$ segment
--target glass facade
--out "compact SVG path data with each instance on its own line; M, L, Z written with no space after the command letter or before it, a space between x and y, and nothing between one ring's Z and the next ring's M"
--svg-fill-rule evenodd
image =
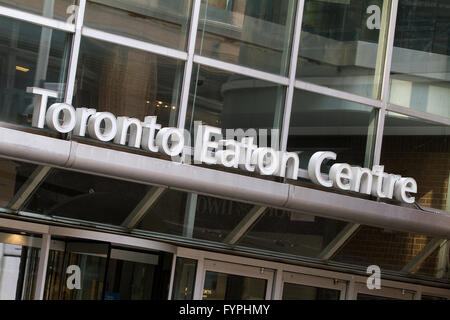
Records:
M392 63L390 90L390 102L398 105L449 118L450 114L449 100L450 96L450 65L448 61L450 53L450 2L435 0L424 2L413 2L404 0L399 2Z
M387 22L385 17L388 13L391 1L384 0L364 0L334 1L306 0L305 4L296 77L301 80L363 96L370 97L375 99L379 98L380 93L386 43Z
M65 32L44 27L0 16L0 57L1 61L0 78L0 121L29 126L33 112L33 103L34 95L26 91L26 87L37 87L57 91L59 95L59 99L49 98L49 103L60 102L64 96L68 61L70 56L71 42L71 35Z
M88 133L85 140L70 134L56 134L47 128L30 130L34 104L38 97L26 91L30 86L55 91L58 97L48 99L47 107L56 102L65 102L77 108L90 108L143 121L146 116L157 116L162 127L180 127L194 133L196 121L219 128L226 134L226 129L266 131L269 145L299 155L301 172L307 171L307 162L313 153L326 150L337 153L337 161L363 167L381 164L386 171L414 178L419 186L414 203L408 206L427 213L446 214L450 211L450 153L449 144L450 122L449 3L439 0L426 2L399 0L397 6L386 0L305 0L174 0L126 1L106 0L0 1L0 6L15 9L0 11L0 127L7 127L70 141L92 144ZM380 228L321 217L318 213L288 211L224 198L221 194L199 194L166 186L153 186L86 173L0 158L0 213L21 219L34 218L82 228L95 228L138 237L167 240L226 250L357 270L377 263L386 273L448 285L449 281L449 246L445 239L436 239L428 235ZM177 256L172 269L172 254L120 247L112 242L85 242L60 236L50 247L44 294L45 299L190 299L194 298L199 265L195 258ZM14 267L1 269L0 277L6 280L11 270L22 270L1 294L1 299L32 299L41 243L9 241L6 236L0 240L0 260L10 262L3 253L9 250L15 251ZM205 271L202 295L204 299L264 299L270 283L264 279L212 271ZM341 291L306 285L285 283L280 299L339 299ZM81 266L80 290L74 291L66 284L78 282L66 272L71 265ZM278 182L313 187L304 176L297 180L272 178ZM135 153L132 149L98 141L97 146ZM175 284L169 293L170 269L174 271ZM238 169L232 173L257 177L261 176ZM321 172L328 172L333 162L326 162ZM82 25L75 25L77 14L82 14ZM18 12L33 13L23 18L18 16ZM399 201L385 201L400 207ZM362 196L347 191L348 196ZM370 297L363 292L358 297Z
M186 128L193 134L195 121L199 121L205 124L223 129L223 134L226 135L226 129L254 129L258 131L263 128L269 133L271 129L280 129L284 106L285 88L276 84L232 73L198 65L194 65L193 77L191 85L189 105L186 117Z
M0 0L0 6L4 6L9 8L16 9L37 15L41 15L45 17L59 20L64 21L68 23L74 23L76 11L76 0L35 0L31 1L27 0Z
M16 233L4 232L4 230L0 230L0 300L30 300L34 298L34 293L36 285L36 281L41 245L41 239L39 235L20 233Z
M200 55L264 71L285 75L288 71L289 51L291 47L296 1L292 0L260 0L237 1L202 0L196 44L196 53Z
M192 0L161 0L149 1L133 0L129 1L109 0L88 0L84 20L85 25L94 28L143 41L148 41L160 45L182 50L186 48L190 14Z

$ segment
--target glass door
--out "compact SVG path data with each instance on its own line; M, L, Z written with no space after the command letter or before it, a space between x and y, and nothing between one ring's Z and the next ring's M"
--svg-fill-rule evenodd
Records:
M47 273L46 287L44 293L44 299L69 300L98 300L102 299L109 251L109 244L105 243L69 241L65 243L65 250L50 250Z
M309 275L287 272L283 272L282 293L282 300L341 300L345 299L346 281L341 280Z
M170 276L169 259L164 259L165 256L157 253L147 253L135 251L125 250L118 248L112 248L109 262L107 272L105 290L105 300L136 300L167 299L168 295L168 288L167 284Z
M33 299L34 295L41 244L42 239L38 236L32 234L4 232L0 231L0 300L28 300Z
M355 284L356 294L356 300L412 300L414 297L414 292L399 288L383 287L383 283L380 289L374 289L372 290L368 289L366 284L360 283Z
M211 260L205 260L204 267L204 278L202 300L269 300L272 288L274 271L260 267L249 266Z
M61 242L66 244L60 248L51 248L49 255L44 299L53 300L131 300L167 299L172 259L172 254L158 251L140 251L128 248L113 247L108 243L88 241L78 241L66 240Z

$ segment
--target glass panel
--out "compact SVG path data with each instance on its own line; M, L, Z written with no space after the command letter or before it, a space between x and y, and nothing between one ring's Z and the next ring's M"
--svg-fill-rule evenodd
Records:
M239 241L239 245L254 248L272 251L279 253L284 253L310 257L316 257L336 236L345 226L348 223L340 221L311 216L293 212L283 211L270 208L265 212L263 216Z
M168 264L171 254L166 254L166 257L160 255L116 249L111 249L111 257L108 263L107 274L105 288L105 300L143 300L158 299L163 300L167 299L167 283L169 283L170 273L170 269Z
M108 244L81 242L70 242L66 244L66 251L63 269L59 271L62 275L62 285L60 288L60 294L59 299L64 300L101 300L102 296L107 263L108 249ZM77 280L77 273L79 276L79 283Z
M74 107L87 107L94 108L98 111L108 111L117 116L135 117L143 121L145 116L158 116L158 123L164 127L169 126L175 126L178 110L180 87L183 74L183 62L142 51L113 44L87 38L83 38L81 43L74 101Z
M20 189L38 167L38 166L31 164L0 158L0 208L5 208L9 206L14 197Z
M203 296L203 300L265 300L267 280L241 276L233 275L222 273L207 271L205 277Z
M385 165L385 172L394 172L407 177L412 177L417 181L418 191L415 196L416 202L422 206L443 210L450 211L449 181L450 169L450 126L441 125L390 112L386 116L382 150L381 157L381 163Z
M58 91L62 98L64 92L66 79L65 79L71 42L71 35L61 31L44 28L31 24L3 17L0 17L0 121L30 126L33 109L33 94L26 92L26 88L32 86ZM49 98L49 105L55 102L54 98Z
M296 0L243 0L233 1L211 0L202 0L199 27L196 44L196 53L201 55L244 66L283 75L287 74L295 12Z
M163 233L173 234L189 238L193 238L219 242L223 242L226 237L237 225L253 207L252 205L211 197L168 190L160 198L155 204L146 214L140 223L138 224L137 229L146 230Z
M198 65L194 66L189 103L186 118L186 129L194 133L194 121L201 121L205 124L223 129L224 137L227 129L241 129L246 130L250 128L257 130L262 129L268 129L267 134L270 134L270 129L280 129L281 121L283 116L285 88L282 86L236 74ZM260 142L258 146L264 146Z
M75 19L74 17L76 8L77 7L73 5L78 2L75 0L10 0L0 0L0 5L29 12L34 14L41 15L45 17L60 20L66 21L69 23L74 23Z
M399 2L391 70L391 81L390 102L402 106L447 117L450 117L450 62L450 2L441 0L419 1L400 0Z
M173 293L172 300L192 300L194 291L195 279L196 272L197 268L197 261L192 259L178 257L176 263L175 273L174 277L173 288Z
M340 296L340 291L331 289L321 288L303 285L290 283L285 282L283 288L283 300L339 300Z
M94 242L85 242L59 241L62 245L52 247L49 256L46 283L44 294L44 300L134 300L167 299L172 259L172 255L168 253L153 253L141 252L116 248L109 249L109 244Z
M148 186L97 176L57 169L52 169L54 170L39 187L25 207L25 211L34 212L46 215L62 217L72 219L83 220L115 225L121 225L124 220L133 210L144 196L147 191Z
M84 21L85 25L121 35L131 37L140 40L153 42L157 44L182 50L185 49L189 27L189 22L192 0L129 0L125 1L115 0L88 0Z
M324 86L368 97L379 98L382 72L383 73L387 26L382 23L384 17L389 11L389 0L340 0L334 1L312 0L306 0L304 11L299 55L296 75L298 79Z
M449 241L439 239L439 246L421 263L413 270L414 274L421 276L425 276L432 277L449 282L450 282L450 245Z
M334 151L337 155L337 161L370 168L372 160L372 154L378 111L364 105L346 101L335 98L301 90L295 90L290 125L287 149L292 152L298 152L300 159L300 169L306 169L312 154L319 151ZM326 165L332 166L332 162Z
M34 294L36 282L41 242L41 237L23 232L17 234L0 231L0 300L30 300L34 298Z
M378 265L383 273L383 270L402 271L403 268L416 257L431 239L431 237L412 233L401 232L366 226L362 226L332 259L335 261L354 265L361 266L365 269L371 265Z

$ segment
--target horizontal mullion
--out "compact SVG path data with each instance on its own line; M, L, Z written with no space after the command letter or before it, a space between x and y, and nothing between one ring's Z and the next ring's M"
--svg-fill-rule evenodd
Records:
M365 105L377 108L382 108L382 102L378 100L373 99L334 89L306 82L299 80L295 80L295 88L304 90L341 99L362 104Z
M82 35L87 37L96 39L141 50L148 52L153 53L172 58L186 61L188 57L187 53L182 51L150 43L122 36L113 34L95 29L87 27L82 27Z
M201 56L195 55L193 61L198 64L212 67L221 70L228 71L258 79L282 85L287 86L289 85L289 78L265 72L249 68L218 60Z
M429 113L418 110L393 104L387 104L387 111L391 111L397 113L417 118L423 120L434 122L446 125L450 125L450 118Z
M25 12L19 10L8 8L9 7L0 6L0 16L10 17L22 21L27 22L45 27L47 27L63 31L74 33L75 31L75 25L71 24L61 21L34 14Z

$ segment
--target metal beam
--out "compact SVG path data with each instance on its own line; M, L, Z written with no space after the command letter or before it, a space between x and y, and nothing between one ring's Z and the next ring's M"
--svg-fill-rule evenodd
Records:
M16 211L21 209L31 197L47 176L50 172L52 168L47 166L38 166L33 172L27 180L15 194L13 198L6 207L10 209Z
M436 238L432 238L426 245L401 271L403 272L412 274L416 272L421 263L428 257L439 247L447 242L447 240L446 239Z
M317 258L323 260L327 260L331 259L344 244L358 229L360 226L360 224L352 223L348 223L330 243L320 252Z
M286 210L307 212L312 215L401 231L423 234L444 239L450 236L450 213L435 214L409 207L379 202L347 195L333 193L331 189L326 191L263 179L212 169L207 166L198 166L173 162L157 158L89 145L77 142L57 139L6 128L0 127L0 156L17 160L50 165L75 171L143 184L164 186L190 192Z
M254 206L240 222L228 235L223 242L232 245L238 242L239 240L266 210L268 207Z
M122 226L128 229L133 229L143 218L151 207L154 205L164 192L167 189L163 187L151 187L150 189L144 197L122 223Z
M187 197L187 201L186 205L184 221L183 226L183 236L190 238L193 238L193 234L196 214L197 204L198 195L194 193L190 193Z

